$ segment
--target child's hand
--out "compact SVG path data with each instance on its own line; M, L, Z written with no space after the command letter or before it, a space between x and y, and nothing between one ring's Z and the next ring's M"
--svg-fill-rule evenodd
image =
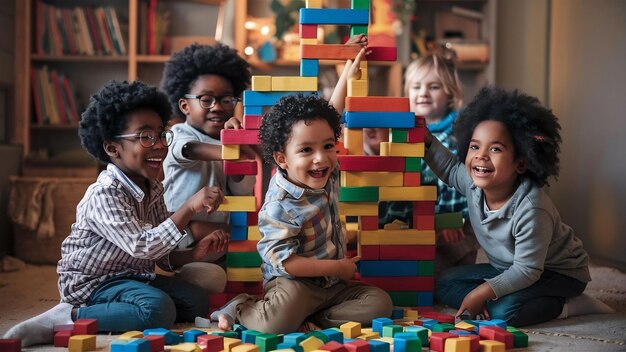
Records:
M351 60L347 60L346 64L346 68L343 70L348 70L347 76L348 80L353 79L357 80L362 78L361 77L360 63L364 56L365 56L371 52L371 50L367 50L364 46L359 52L355 58L353 63Z
M460 240L465 237L465 233L464 233L463 229L459 228L457 229L444 229L440 230L437 234L439 239L443 240L443 242L447 243L451 243L456 242Z
M202 239L194 246L192 250L192 255L195 262L200 260L212 251L215 252L225 252L227 248L229 241L229 234L222 229L218 229L209 234Z
M475 319L476 315L480 314L484 315L485 319L490 319L490 316L486 306L487 300L495 298L495 294L488 283L483 283L467 294L464 298L455 316L455 317L459 317L465 313L469 313L470 319Z
M357 268L356 264L361 258L357 256L352 258L344 258L337 261L337 272L336 276L340 279L344 281L348 281L353 278Z
M356 45L367 46L368 44L368 37L364 34L361 33L350 37L346 43L344 44L347 45Z
M209 187L205 186L193 196L189 200L191 209L194 213L198 213L206 210L207 214L217 210L222 201L224 196L222 190L218 187Z
M233 129L237 130L242 128L242 124L240 120L235 117L231 117L230 119L226 121L224 125L224 129Z

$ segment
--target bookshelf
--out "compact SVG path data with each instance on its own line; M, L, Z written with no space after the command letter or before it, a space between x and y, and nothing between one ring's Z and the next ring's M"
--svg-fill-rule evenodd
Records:
M183 45L188 41L215 40L221 30L225 0L15 0L15 92L14 96L15 120L10 136L11 143L24 145L23 154L26 164L35 161L43 165L54 165L56 157L64 157L63 163L67 162L67 154L78 160L89 161L89 157L75 157L81 148L77 132L78 123L74 120L51 121L45 122L37 119L37 108L33 95L33 76L45 67L49 73L53 71L59 76L66 77L73 87L78 115L87 104L89 96L110 80L140 80L156 85L160 83L163 66L175 45ZM150 5L156 6L156 13L165 14L168 26L163 32L167 37L163 50L146 52L146 12ZM110 27L123 49L118 46L110 48L111 38L103 21L102 12L117 19L117 25ZM86 27L62 27L69 12L71 20L80 17L81 13L87 20ZM77 47L79 39L84 44L90 40L93 50L82 50ZM56 29L49 26L55 14L59 15ZM110 46L106 50L107 34ZM91 167L97 171L97 167L93 162ZM81 34L80 29L89 31ZM70 45L71 37L75 45Z

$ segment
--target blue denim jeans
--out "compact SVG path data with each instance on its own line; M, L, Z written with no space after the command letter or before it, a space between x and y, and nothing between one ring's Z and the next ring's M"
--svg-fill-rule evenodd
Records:
M104 282L93 292L86 306L78 309L77 314L77 319L98 319L98 330L102 332L122 332L152 328L170 328L174 322L193 322L196 316L207 317L209 305L208 292L197 286L188 283L174 277L157 275L155 280L147 282L128 278L111 279Z
M500 319L506 321L509 325L518 327L535 324L551 320L559 316L563 308L566 298L577 296L583 292L587 284L575 279L546 269L537 282L528 287L488 302L487 309L492 319ZM475 264L471 265L453 267L443 272L440 278L436 280L435 296L440 302L458 309L466 295L489 278L499 275L501 271L488 264Z

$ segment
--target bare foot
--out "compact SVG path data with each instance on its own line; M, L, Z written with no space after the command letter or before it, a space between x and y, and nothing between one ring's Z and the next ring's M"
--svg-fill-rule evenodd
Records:
M225 314L219 314L218 319L218 328L228 331L228 330L232 330L232 328L234 324L234 318L229 315L224 313Z
M211 320L218 321L218 327L223 330L231 330L236 318L237 310L237 306L242 303L248 300L255 300L255 297L247 294L240 294L234 298L221 308L210 315Z

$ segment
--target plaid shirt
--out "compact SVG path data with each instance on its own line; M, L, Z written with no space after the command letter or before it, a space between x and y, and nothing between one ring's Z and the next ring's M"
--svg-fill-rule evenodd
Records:
M114 164L109 164L106 171L101 172L96 182L89 187L77 208L76 221L72 226L70 235L63 241L61 249L62 257L57 266L59 276L58 285L62 301L78 306L86 303L92 293L103 281L115 277L131 277L148 280L155 279L154 266L158 259L167 260L168 254L184 236L169 217L163 198L163 187L159 181L151 181L148 196L118 168Z
M345 230L339 218L337 201L339 188L338 178L339 174L338 166L329 179L325 188L316 190L305 189L293 184L279 170L271 179L263 206L259 213L259 227L262 237L257 246L259 253L263 259L262 270L265 283L275 277L295 278L286 272L282 262L293 254L320 259L342 259L346 250ZM314 280L321 287L329 287L340 281L335 277L319 277Z

